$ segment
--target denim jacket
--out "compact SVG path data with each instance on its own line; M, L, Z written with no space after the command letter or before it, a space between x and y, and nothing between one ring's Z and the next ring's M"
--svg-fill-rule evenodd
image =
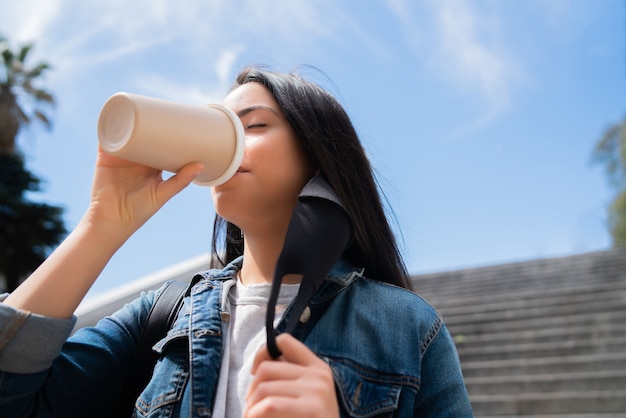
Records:
M341 260L333 269L309 305L311 315L302 316L294 334L332 368L342 417L472 417L472 413L455 346L438 312L417 295L409 291L365 278L361 272ZM46 370L28 373L0 372L0 417L57 417L109 416L129 368L140 331L156 294L152 290L93 327L80 330L65 343L59 355ZM233 279L241 265L240 258L223 269L203 272L187 297L171 330L153 347L160 355L151 380L136 402L134 417L211 417L219 373L223 332L229 321L229 314L220 310L224 280ZM283 328L290 315L289 307L277 329Z

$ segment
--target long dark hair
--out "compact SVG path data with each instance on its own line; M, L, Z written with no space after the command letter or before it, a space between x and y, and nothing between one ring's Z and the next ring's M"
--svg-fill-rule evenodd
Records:
M325 90L295 73L280 73L250 66L239 73L232 89L250 82L258 82L269 90L315 165L325 177L351 216L354 224L354 240L343 256L356 265L365 268L365 274L368 278L411 289L408 274L384 210L378 185L373 174L372 168L348 115L335 98ZM212 267L221 267L243 253L243 239L237 226L216 215L213 232Z

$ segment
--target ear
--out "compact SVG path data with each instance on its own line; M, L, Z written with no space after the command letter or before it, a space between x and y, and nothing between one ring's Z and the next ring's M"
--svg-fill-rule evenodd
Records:
M303 276L299 291L292 308L292 314L285 331L292 333L302 312L324 280L329 271L351 242L353 234L351 218L337 196L324 177L318 173L305 186L300 194L289 224L282 251L277 260L266 317L267 344L270 355L275 359L281 354L275 343L276 332L273 326L275 315L275 307L283 277L288 274L298 274Z

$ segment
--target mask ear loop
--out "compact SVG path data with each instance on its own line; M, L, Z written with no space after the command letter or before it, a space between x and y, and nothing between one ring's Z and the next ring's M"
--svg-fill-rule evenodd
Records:
M352 223L349 215L330 186L322 175L318 174L309 181L300 194L289 225L281 253L278 257L267 307L266 320L267 343L269 354L275 359L282 355L276 344L276 331L274 327L275 309L283 277L288 274L298 274L303 276L298 293L291 309L291 315L284 332L292 333L302 313L334 264L349 245L352 239Z

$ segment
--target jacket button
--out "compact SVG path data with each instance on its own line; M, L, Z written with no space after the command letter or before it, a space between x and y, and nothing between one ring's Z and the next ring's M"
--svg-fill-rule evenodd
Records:
M211 416L211 410L205 407L200 407L198 408L197 409L197 415L200 416Z
M299 319L299 322L302 323L306 323L310 320L311 316L311 311L309 307L310 306L306 306L303 311Z

